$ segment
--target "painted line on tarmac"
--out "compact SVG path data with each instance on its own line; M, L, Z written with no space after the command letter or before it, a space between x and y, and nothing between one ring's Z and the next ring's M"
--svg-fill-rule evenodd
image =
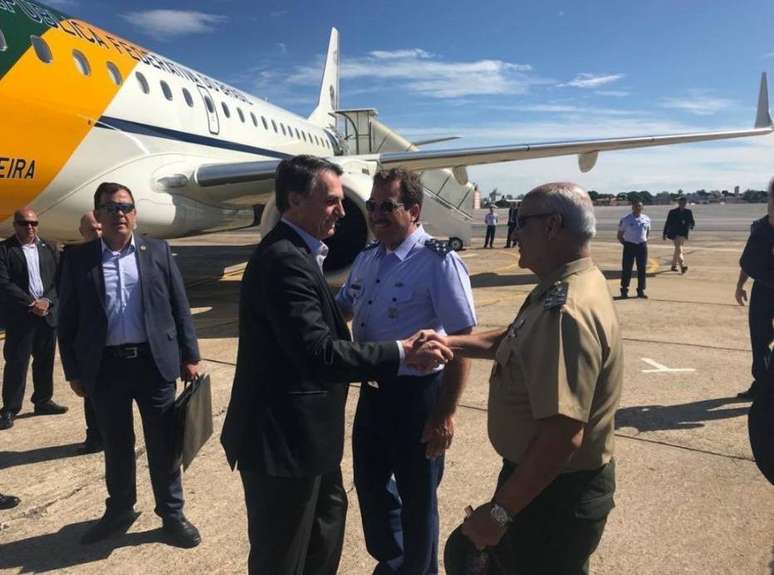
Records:
M643 357L641 360L656 369L641 369L642 373L668 373L689 372L693 372L697 371L693 368L670 368L664 365L659 363L652 359Z
M731 351L747 353L751 353L751 349L725 347L702 344L674 341L655 340L639 338L623 337L623 341L628 341L642 343L647 343L663 345L673 345L684 346L723 351Z

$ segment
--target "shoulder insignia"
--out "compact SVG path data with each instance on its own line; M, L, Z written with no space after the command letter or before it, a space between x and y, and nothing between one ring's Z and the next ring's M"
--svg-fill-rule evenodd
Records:
M452 251L452 250L448 242L435 239L428 239L424 242L424 246L432 251L437 255L443 258L445 258L448 253Z
M557 282L547 291L544 302L544 309L546 310L558 308L562 307L566 303L568 291L568 283Z
M365 246L362 251L367 251L375 248L379 246L381 242L377 241L372 241Z

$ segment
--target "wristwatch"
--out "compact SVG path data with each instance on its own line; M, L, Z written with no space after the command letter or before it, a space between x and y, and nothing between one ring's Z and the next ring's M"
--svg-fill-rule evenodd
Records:
M495 522L502 528L505 528L511 522L513 518L513 514L500 505L494 502L492 502L490 509L490 515Z

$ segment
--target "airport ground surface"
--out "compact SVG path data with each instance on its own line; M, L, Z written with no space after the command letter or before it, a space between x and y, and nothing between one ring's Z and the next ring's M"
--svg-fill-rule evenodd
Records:
M593 574L697 574L716 573L761 575L774 573L774 488L761 476L753 462L747 436L747 403L735 399L736 393L749 385L750 352L746 312L733 301L738 259L750 221L764 213L764 206L748 207L739 224L728 225L729 213L719 208L705 211L688 246L689 272L683 276L669 271L670 247L657 236L650 248L649 300L616 301L625 340L625 386L617 421L618 492L601 546L591 561ZM216 437L210 440L185 476L186 514L201 530L204 542L195 550L179 550L160 543L142 440L138 441L138 507L143 513L126 536L85 548L77 542L88 525L104 511L103 455L73 456L84 435L82 404L69 390L57 362L55 399L71 407L66 416L30 417L29 401L13 429L0 432L0 491L21 496L21 506L0 513L0 573L243 573L248 550L243 495L238 475L230 471ZM212 375L216 436L222 426L234 369L240 267L258 237L252 230L174 241L175 251L186 276L207 371ZM447 457L440 497L442 541L461 519L465 505L483 503L491 495L500 463L486 436L488 362L476 360L457 415L456 439ZM536 279L518 266L518 250L503 250L503 233L497 239L497 249L481 250L482 240L474 230L474 246L461 253L471 272L481 329L508 324ZM348 444L343 467L350 503L341 575L369 574L374 564L364 549L357 500L352 483L351 451ZM600 210L601 233L593 248L594 257L609 280L610 292L617 293L620 251L606 220L615 221L617 213ZM351 425L358 389L352 385L347 418Z

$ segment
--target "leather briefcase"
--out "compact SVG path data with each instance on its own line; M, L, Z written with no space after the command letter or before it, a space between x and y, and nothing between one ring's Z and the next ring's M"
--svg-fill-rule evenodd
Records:
M200 449L213 433L212 408L210 376L206 374L196 376L193 381L184 383L184 389L176 399L174 407L176 420L175 439L175 456L172 469L176 469L182 464L183 468L187 469Z

